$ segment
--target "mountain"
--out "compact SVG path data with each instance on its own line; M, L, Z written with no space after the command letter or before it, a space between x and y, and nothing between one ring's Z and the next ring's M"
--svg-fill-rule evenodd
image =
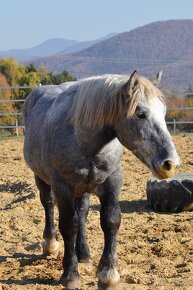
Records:
M43 57L53 55L59 52L60 51L78 43L78 41L74 40L68 40L60 38L54 38L52 39L46 40L46 41L34 47L26 49L16 49L4 51L0 51L0 57L12 57L19 61L25 61L33 59L39 57Z
M0 51L0 58L3 57L12 57L19 61L23 62L26 61L30 61L36 58L43 57L58 55L64 55L64 54L76 52L89 47L103 40L110 38L110 37L115 35L117 33L111 33L113 34L108 34L107 36L90 41L83 41L69 40L61 38L54 38L47 40L39 45L36 46L31 48L25 49L15 49L3 51Z
M90 47L74 53L37 59L32 62L37 66L43 62L49 71L60 72L66 69L78 78L99 74L108 73L129 73L136 68L142 75L151 76L157 72L160 68L164 68L165 74L165 83L171 84L173 87L178 86L193 86L193 80L192 76L193 68L193 20L170 20L166 21L161 21L149 24L132 30L128 32L121 33L114 36L109 39L101 41Z
M57 55L63 55L71 53L74 53L90 47L97 43L102 42L100 41L106 40L116 35L118 33L111 33L103 37L95 39L96 40L86 41L79 42L69 47L68 47L61 51L56 54Z
M78 43L78 41L74 40L68 40L60 38L55 38L47 40L46 41L34 47L26 49L16 49L4 51L0 51L0 57L12 57L19 61L25 61L33 59L39 57L41 57L53 55L59 52L60 51L72 46Z

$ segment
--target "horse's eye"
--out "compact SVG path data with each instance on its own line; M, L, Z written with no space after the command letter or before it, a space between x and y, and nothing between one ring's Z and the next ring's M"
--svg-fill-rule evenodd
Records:
M138 112L137 115L137 117L141 119L145 119L147 117L145 112Z

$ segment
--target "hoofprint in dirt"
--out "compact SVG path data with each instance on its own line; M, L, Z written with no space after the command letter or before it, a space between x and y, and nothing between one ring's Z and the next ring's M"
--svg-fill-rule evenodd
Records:
M125 150L122 163L124 175L123 186L120 201L122 212L122 221L118 236L117 249L119 260L119 266L123 288L132 290L145 289L179 289L193 289L193 212L185 212L172 214L166 213L155 213L148 209L146 198L146 182L151 175L147 168L143 165L129 152ZM25 163L22 155L23 139L16 140L0 140L0 191L1 199L0 222L0 282L3 289L9 290L26 289L35 290L63 289L62 285L55 285L62 273L62 251L57 259L42 257L41 241L44 224L44 214L35 185L32 173ZM97 289L97 279L95 273L98 262L102 252L103 236L100 226L99 215L99 203L96 197L92 196L87 225L87 234L93 263L79 265L83 290L92 290ZM175 136L174 141L182 162L178 172L193 172L193 136ZM59 240L62 245L62 240L59 234ZM56 210L56 224L58 219Z

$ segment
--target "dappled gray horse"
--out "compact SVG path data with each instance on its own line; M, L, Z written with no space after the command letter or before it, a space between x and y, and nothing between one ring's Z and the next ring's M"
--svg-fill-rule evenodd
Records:
M44 253L57 256L59 248L54 222L54 205L56 200L59 210L59 228L64 241L64 252L63 265L64 271L60 281L69 289L80 288L80 276L78 270L78 262L86 262L90 260L90 255L85 233L85 222L89 209L88 193L95 193L101 202L100 217L101 226L104 233L104 247L98 268L98 284L101 289L117 289L120 278L117 270L116 237L120 225L121 217L120 208L118 200L121 189L122 181L121 161L123 146L132 151L142 162L146 164L155 176L162 179L173 176L176 167L180 161L165 122L165 116L166 110L161 91L154 86L152 82L145 78L139 77L135 71L130 76L108 75L99 76L57 86L44 86L36 88L27 98L24 106L25 132L24 157L27 163L34 173L37 186L40 192L40 198L45 210L45 224L43 248Z

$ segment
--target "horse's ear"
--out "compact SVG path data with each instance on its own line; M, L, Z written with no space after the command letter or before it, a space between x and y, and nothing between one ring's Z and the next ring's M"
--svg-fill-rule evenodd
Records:
M156 74L156 78L152 80L153 84L157 87L159 86L161 80L164 70L162 69Z
M126 88L126 92L129 97L131 97L135 91L139 88L139 81L136 69L130 76L128 81L127 82L124 87L125 90Z
M139 80L136 69L130 76L128 80L124 86L123 89L124 96L127 104L128 104L128 110L127 115L128 117L132 117L136 109L136 108L138 101L138 94L135 94L135 92L137 92L140 87L139 84Z

